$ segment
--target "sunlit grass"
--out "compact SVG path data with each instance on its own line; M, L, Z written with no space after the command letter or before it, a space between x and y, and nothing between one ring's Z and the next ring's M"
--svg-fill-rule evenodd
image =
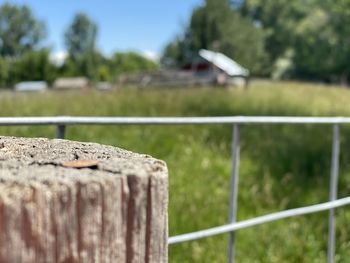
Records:
M171 89L125 89L109 92L86 91L50 92L39 94L0 94L0 116L53 116L57 115L92 116L228 116L232 115L307 116L350 116L350 91L345 89L300 83L285 83L255 82L248 90L211 88ZM228 125L189 126L72 126L67 129L67 138L72 140L91 141L117 146L138 152L148 153L167 162L170 174L169 226L171 235L183 233L219 225L227 222L230 165L230 148L232 128ZM244 125L241 132L242 137L238 220L245 219L270 212L326 201L328 197L329 165L331 150L331 127L327 125ZM327 243L327 212L268 224L237 232L237 262L325 262ZM194 242L170 246L170 262L225 262L227 236L223 235ZM345 124L342 128L342 148L339 193L340 198L350 194L350 129ZM347 227L350 215L346 207L338 211L337 234L337 262L346 262L350 255L350 232ZM55 137L55 127L0 127L0 135Z

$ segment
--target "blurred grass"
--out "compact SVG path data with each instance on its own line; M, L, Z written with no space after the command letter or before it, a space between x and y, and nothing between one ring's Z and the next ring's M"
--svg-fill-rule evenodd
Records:
M155 89L139 90L130 88L109 92L88 91L50 92L39 94L16 94L0 93L0 116L50 116L61 115L84 116L227 116L231 115L304 116L350 116L350 91L333 87L288 82L284 83L256 82L247 90L210 88L172 89ZM232 127L228 125L190 126L72 126L67 129L67 138L72 140L91 141L118 146L133 151L147 153L166 161L170 172L170 199L169 216L170 236L227 223L230 164L230 150ZM270 212L311 204L327 200L331 149L331 125L243 125L241 133L242 141L241 154L238 221ZM268 224L237 232L236 262L325 262L327 245L327 212ZM170 247L170 262L225 262L227 236L223 235ZM350 195L350 127L342 125L339 197ZM347 227L350 215L347 208L338 209L337 234L337 262L347 262L350 257L350 231ZM0 127L0 135L40 137L55 137L55 128L45 127Z

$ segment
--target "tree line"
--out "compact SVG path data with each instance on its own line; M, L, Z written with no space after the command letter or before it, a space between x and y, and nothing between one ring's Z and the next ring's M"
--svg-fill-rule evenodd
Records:
M244 66L251 70L254 75L267 77L301 79L334 82L341 82L346 85L350 72L350 29L348 25L350 21L350 0L234 0L205 0L202 6L195 8L188 23L180 34L175 37L166 47L161 62L170 67L177 67L187 63L194 57L200 48L210 49L220 51L231 57Z
M50 61L51 48L43 46L43 42L47 35L46 27L44 22L37 19L29 7L25 5L22 6L6 3L0 6L0 87L10 87L14 84L21 81L29 81L42 80L52 83L56 78L61 77L85 76L92 81L115 81L119 74L127 72L134 72L158 69L158 64L150 60L135 52L116 53L109 57L104 56L96 47L96 42L98 34L98 28L95 22L90 19L86 14L82 13L76 14L71 23L67 28L64 35L64 41L68 56L62 65L56 65Z
M350 75L350 30L348 26L350 19L350 0L203 0L203 4L194 9L188 23L183 29L164 49L160 62L163 68L178 68L194 60L198 54L198 50L203 48L222 52L249 69L254 76L271 77L277 79L300 79L347 83ZM96 40L98 36L98 26L84 13L77 14L65 31L64 40L68 56L63 65L54 65L49 58L51 51L49 47L42 46L47 34L45 23L36 18L29 7L5 3L0 6L0 87L8 87L19 81L28 80L44 80L50 83L56 78L62 76L85 76L94 81L114 81L122 72L133 72L157 69L159 65L136 53L116 53L109 57L104 56L96 47Z

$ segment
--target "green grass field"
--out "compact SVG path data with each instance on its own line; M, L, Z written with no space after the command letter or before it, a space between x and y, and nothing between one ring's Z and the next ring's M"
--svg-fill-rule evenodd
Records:
M283 83L255 82L248 90L211 88L175 89L155 89L139 90L130 88L109 92L86 91L82 92L49 92L41 94L0 94L0 116L50 116L61 115L84 116L218 116L241 115L296 116L350 116L350 90L299 83ZM170 173L170 192L169 219L170 235L185 233L226 223L227 219L230 169L230 150L232 127L228 125L188 126L75 126L67 128L67 139L89 141L113 145L137 152L148 153L167 162ZM271 212L327 201L331 150L331 125L244 125L241 130L241 152L238 221ZM237 232L236 262L326 262L328 213L320 213L262 225ZM227 235L222 235L193 242L171 246L169 252L170 262L226 262ZM350 254L350 210L346 208L337 209L337 262L349 262ZM339 190L339 198L350 195L350 127L345 125L341 127L341 156ZM0 135L43 137L55 137L55 128L44 127L0 127Z

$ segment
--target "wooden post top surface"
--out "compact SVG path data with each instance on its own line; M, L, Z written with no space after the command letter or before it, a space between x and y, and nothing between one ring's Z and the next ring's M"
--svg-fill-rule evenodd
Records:
M148 155L135 153L115 147L93 143L77 142L57 139L33 138L0 137L0 177L2 181L7 180L16 180L20 181L25 180L41 181L69 180L94 180L108 176L126 176L130 175L143 176L147 176L150 174L160 176L167 176L167 168L165 163Z

